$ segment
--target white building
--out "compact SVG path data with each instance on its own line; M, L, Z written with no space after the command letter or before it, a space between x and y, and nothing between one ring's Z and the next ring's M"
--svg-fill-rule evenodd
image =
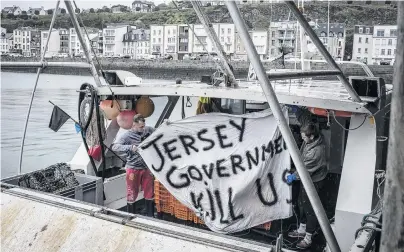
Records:
M252 39L254 44L257 51L260 56L260 59L263 60L268 56L268 31L266 30L251 30L253 31L249 31L250 36ZM236 47L235 58L245 60L247 60L247 54L245 50L245 48L238 34L236 32Z
M48 30L42 30L41 33L41 54L42 56L45 49L46 43L48 36L50 36L48 45L45 56L54 56L58 54L60 50L60 37L59 32L57 29L53 29L50 35Z
M33 29L29 27L20 27L22 28L15 29L13 32L13 49L17 50L19 52L24 56L31 56L31 50L30 46L31 36L31 32Z
M0 42L0 50L1 54L6 53L8 53L10 48L9 49L9 44L7 35L6 30L5 28L1 27Z
M157 56L165 55L164 54L164 26L162 25L151 25L150 28L150 38L151 54Z
M278 21L276 22L271 22L270 24L268 36L268 50L269 58L274 58L279 57L281 53L280 49L283 47L295 48L297 27L298 25L296 21Z
M396 53L397 37L397 25L375 25L373 31L373 41L372 48L373 46L372 59L372 64L379 64L382 62L391 63L395 57Z
M216 24L212 24L214 30L219 39L220 42L225 53L230 56L234 55L235 51L235 39L235 28L234 24L214 23ZM212 41L208 37L206 32L204 28L201 24L194 24L194 33L192 33L192 52L198 54L206 53L204 46L210 53L215 51Z
M150 12L154 11L155 7L155 4L151 1L134 1L132 4L132 12L141 12L145 13L146 12Z
M352 59L354 61L358 61L363 62L367 64L372 64L373 62L372 58L373 48L373 26L355 25L354 32L353 42Z
M164 25L163 30L163 54L165 55L169 55L173 56L173 59L178 59L177 48L178 36L177 32L178 30L178 26L176 25Z
M124 46L123 51L123 55L127 55L131 57L133 59L143 59L147 58L150 54L150 30L138 29L132 29L125 34L123 38L123 42Z
M106 26L108 27L103 29L103 55L106 56L119 56L123 55L123 51L124 45L123 41L124 35L128 32L133 29L136 29L136 26L131 26L123 24L117 24L115 25L108 25Z
M47 13L44 8L42 5L41 8L31 8L31 6L27 12L27 15L41 15L39 16L47 15Z
M3 8L2 13L7 14L5 15L9 14L12 14L16 16L21 15L22 13L22 12L21 8L17 6L12 6L14 7L7 7Z
M69 54L71 57L78 56L84 56L84 52L80 42L77 36L76 32L74 28L70 28L69 31ZM87 46L87 48L90 48L90 45L94 47L96 54L98 50L98 45L95 44L93 40L99 35L99 30L94 28L86 28L89 37L91 41L90 42L86 35L84 38L85 42ZM82 33L85 34L85 32L83 28L82 29ZM98 39L97 42L98 44Z

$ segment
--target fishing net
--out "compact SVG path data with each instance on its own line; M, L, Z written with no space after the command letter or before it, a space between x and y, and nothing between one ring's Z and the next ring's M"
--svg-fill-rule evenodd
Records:
M29 188L35 190L51 193L58 193L65 190L79 185L79 183L74 174L71 170L69 165L65 163L58 163L41 170L26 174L19 178L18 185L22 187Z
M101 144L100 143L97 124L96 108L94 106L93 110L92 117L88 119L91 102L91 98L87 97L86 96L81 103L80 108L80 121L84 123L83 124L89 120L90 120L90 123L85 133L86 139L87 142L89 146L93 146ZM103 137L102 142L106 137L105 116L101 111L100 115L101 133Z

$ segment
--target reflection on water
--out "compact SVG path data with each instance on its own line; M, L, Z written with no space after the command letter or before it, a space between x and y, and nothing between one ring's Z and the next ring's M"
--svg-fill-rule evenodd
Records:
M53 107L48 101L50 100L59 106L74 118L77 118L77 108L78 96L76 91L83 82L88 82L93 83L92 78L87 76L65 76L41 74L34 100L30 116L25 143L23 162L23 172L44 168L57 162L65 162L71 159L81 142L80 135L75 133L74 124L70 119L57 133L50 130L48 126ZM1 178L17 174L18 169L20 145L27 111L33 86L35 81L35 74L1 72L1 79Z
M32 107L25 141L22 172L29 172L35 170L44 168L58 162L69 162L72 158L82 141L80 134L76 133L73 121L68 120L57 133L48 128L53 106L49 100L61 108L72 117L78 120L78 93L76 92L84 82L90 83L94 83L92 77L84 76L69 76L41 74ZM18 174L21 139L28 107L32 90L35 80L36 74L1 72L1 178ZM154 114L147 119L147 125L154 126L167 101L165 97L153 98L155 106Z

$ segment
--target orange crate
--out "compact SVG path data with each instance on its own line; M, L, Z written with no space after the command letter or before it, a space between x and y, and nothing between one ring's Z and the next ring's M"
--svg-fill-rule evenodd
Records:
M198 217L194 214L194 219L193 220L195 224L200 224L204 225L205 223Z
M191 214L191 210L189 209L176 199L173 197L174 212L174 216L179 219L184 220L193 220L193 218Z
M174 210L172 202L172 198L173 198L169 192L168 191L159 181L155 180L154 183L154 190L155 198L154 196L157 212L160 212L172 214L174 213Z

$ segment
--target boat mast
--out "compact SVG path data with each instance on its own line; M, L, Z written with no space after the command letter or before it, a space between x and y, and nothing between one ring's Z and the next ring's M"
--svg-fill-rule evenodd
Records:
M97 70L92 59L91 52L86 42L79 24L74 10L72 6L71 0L65 0L66 9L69 14L74 27L78 38L80 42L88 62L90 65L90 70L97 86L102 86Z
M281 133L287 145L294 163L298 172L303 185L307 193L325 237L330 247L333 252L341 252L335 236L332 230L326 214L307 169L304 164L303 160L283 112L280 104L263 66L259 58L257 51L249 34L246 25L236 4L234 1L226 1L225 3L229 11L231 17L238 31L241 40L246 50L247 54L250 59L266 98L270 106L270 108L277 121ZM296 11L300 13L293 1L288 4L293 13L295 7ZM307 27L301 22L306 31L309 32ZM307 21L303 18L307 25Z
M404 251L404 168L404 78L404 1L398 1L397 36L397 51L395 59L395 63L390 119L389 145L388 152L386 174L386 182L384 191L382 236L381 241L381 252L400 251Z
M201 5L201 1L190 1L201 23L204 27L207 34L213 45L214 46L218 56L219 56L221 64L220 64L222 72L227 75L230 81L232 87L238 87L238 84L235 77L233 72L230 67L229 61L226 56L219 39L214 30L208 18L203 12L201 8L202 4Z
M48 46L51 35L55 21L60 2L59 0L58 0L53 14L49 30L48 35L46 42L45 47L42 53L40 62L42 65L37 68L37 72L36 79L33 90L32 91L27 113L25 123L23 134L21 142L20 150L19 167L18 174L22 174L22 164L24 147L26 134L28 123L33 101L35 94L40 75L44 66L44 62L45 56Z

